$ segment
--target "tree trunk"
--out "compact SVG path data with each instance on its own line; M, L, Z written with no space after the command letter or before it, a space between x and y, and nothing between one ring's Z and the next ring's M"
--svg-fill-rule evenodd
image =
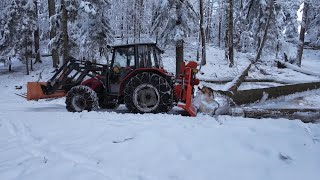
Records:
M295 84L282 86L265 88L256 89L244 90L238 91L233 93L229 92L224 92L225 94L226 95L232 98L234 102L238 105L248 104L257 102L263 99L265 100L279 98L277 97L286 96L292 94L304 92L306 91L320 89L320 82L312 82L314 83L309 83Z
M281 108L277 109L273 109L255 108L232 108L231 111L233 116L235 116L242 115L243 117L250 118L260 119L261 118L270 118L274 119L285 118L291 120L296 120L298 119L305 123L316 123L318 118L319 120L320 118L320 109L311 108L309 109L294 108L286 109ZM241 112L240 114L238 113Z
M53 46L51 51L52 55L53 68L58 68L59 61L59 57L58 52L56 48L56 47ZM48 6L49 14L49 18L51 19L55 14L55 0L48 0ZM50 40L54 39L56 36L56 28L53 22L50 20L51 26L50 33Z
M221 47L221 29L222 23L221 25L222 21L221 15L219 15L218 30L218 47L222 48Z
M178 79L180 72L181 74L181 66L184 60L184 41L182 40L178 40L176 43L176 76Z
M238 89L242 83L246 78L248 75L250 68L251 70L252 63L250 63L244 71L239 75L235 78L234 79L227 87L228 91L230 91L234 93L238 91Z
M38 17L38 1L36 0L34 0L35 11L36 19L37 19L36 24L37 24L36 26L36 30L34 32L34 41L35 55L36 53L35 59L36 57L35 63L42 63L40 55L40 50L39 52L40 46L40 36L39 32Z
M230 67L233 67L234 63L234 54L233 37L233 27L234 29L233 24L233 0L229 0L228 3L228 9L227 7L228 11L228 54L230 65Z
M11 57L8 58L9 68L9 72L13 71L12 70L12 64Z
M181 66L184 61L184 40L182 39L180 39L176 41L176 77L178 78L181 72ZM181 1L176 2L176 12L177 18L176 23L176 27L179 27L181 24L182 15L181 13L182 3L184 3L184 0L179 0Z
M272 0L270 0L269 13L269 14L266 25L263 38L262 38L257 54L255 61L255 62L259 60L261 56L262 52L263 49L266 41L268 32L270 25L270 21L272 16L274 1Z
M198 63L200 60L200 53L201 39L201 33L199 33L198 38L197 52L196 57Z
M33 71L33 61L34 60L30 59L30 70Z
M138 30L139 36L139 42L141 42L141 34L143 34L143 23L144 17L143 19L144 15L144 10L145 12L144 7L144 0L140 0L139 7L139 19L138 23L139 21L138 27L139 25L139 32Z
M212 42L212 37L211 32L212 34L211 30L212 24L212 18L213 10L214 2L209 0L208 5L207 15L206 15L208 19L208 21L206 29L206 41L210 43Z
M202 55L202 59L201 63L202 65L206 65L206 39L204 25L204 11L203 0L200 0L199 5L200 3L200 25L201 39L202 47L201 45Z
M297 64L300 68L301 67L303 52L305 37L306 28L307 18L309 6L309 2L305 0L304 3L303 13L302 18L302 22L301 26L299 42L297 54Z
M29 75L30 74L29 69L28 53L28 41L26 37L25 42L25 59L26 67L27 75Z
M218 29L218 47L222 48L221 47L221 41L222 27L222 14L220 10L219 16ZM219 9L222 9L221 0L218 1L219 4L218 5Z
M63 43L62 48L62 55L63 61L65 64L68 60L69 54L69 49L68 44L69 46L68 28L68 12L67 12L65 0L61 0L62 16L62 39Z
M134 18L134 40L135 44L137 41L136 41L137 39L139 43L141 40L142 29L143 29L142 25L144 9L144 0L135 0L134 9L135 9Z
M224 8L225 13L225 17L224 21L225 25L224 43L225 47L224 45L225 51L225 58L228 62L229 60L229 50L228 46L229 48L228 42L229 44L229 36L228 38L229 32L229 25L228 21L229 17L228 19L229 14L228 3L229 0L224 0L222 4L225 9Z

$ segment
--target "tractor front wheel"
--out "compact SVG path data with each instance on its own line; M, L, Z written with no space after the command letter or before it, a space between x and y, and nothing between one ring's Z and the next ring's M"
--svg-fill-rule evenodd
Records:
M76 86L72 88L71 89L68 93L66 97L66 109L70 112L81 112L85 110L89 111L93 111L97 110L99 105L98 100L97 93L89 87L79 85L81 86Z
M138 113L164 113L169 111L173 106L173 93L172 88L165 78L157 74L144 72L144 73L139 74L130 79L130 80L126 86L124 92L125 96L124 99L126 106L130 111Z

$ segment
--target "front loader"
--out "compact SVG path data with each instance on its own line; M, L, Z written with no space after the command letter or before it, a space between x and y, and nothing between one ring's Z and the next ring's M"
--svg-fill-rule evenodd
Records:
M165 113L172 109L173 105L184 109L191 116L196 116L197 111L193 104L194 86L199 85L199 80L195 77L198 71L196 62L183 63L180 73L177 79L163 68L160 54L163 52L155 44L149 43L147 44L135 44L114 46L110 47L112 54L111 62L105 65L84 61L76 60L72 58L60 68L48 82L28 82L26 99L31 100L66 97L66 107L69 112L93 111L99 108L113 109L117 108L120 104L124 104L130 112L137 113Z

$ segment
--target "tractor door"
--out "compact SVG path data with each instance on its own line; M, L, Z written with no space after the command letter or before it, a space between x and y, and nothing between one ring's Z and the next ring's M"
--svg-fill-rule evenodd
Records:
M114 49L113 58L112 58L110 75L109 78L109 89L112 95L113 94L118 94L120 84L125 77L136 68L135 61L135 47L133 46L129 46L127 47L118 47Z

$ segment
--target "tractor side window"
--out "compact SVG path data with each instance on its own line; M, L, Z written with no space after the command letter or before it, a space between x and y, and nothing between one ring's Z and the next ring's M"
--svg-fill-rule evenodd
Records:
M132 47L128 49L127 56L127 63L130 67L134 67L135 65L135 54L134 47Z
M164 67L162 61L160 53L161 52L157 49L154 50L155 54L155 57L158 67L163 68Z
M139 67L142 68L147 68L149 65L148 60L148 56L147 52L148 52L147 46L138 46L138 57Z
M147 46L139 46L138 49L138 57L139 67L142 68L155 68L159 67L158 59L157 55L157 51L155 50L153 46L149 46L145 45Z
M152 67L154 68L158 67L158 64L156 60L155 52L154 48L150 47L149 48L149 53L150 51L149 55L150 59L149 57Z

